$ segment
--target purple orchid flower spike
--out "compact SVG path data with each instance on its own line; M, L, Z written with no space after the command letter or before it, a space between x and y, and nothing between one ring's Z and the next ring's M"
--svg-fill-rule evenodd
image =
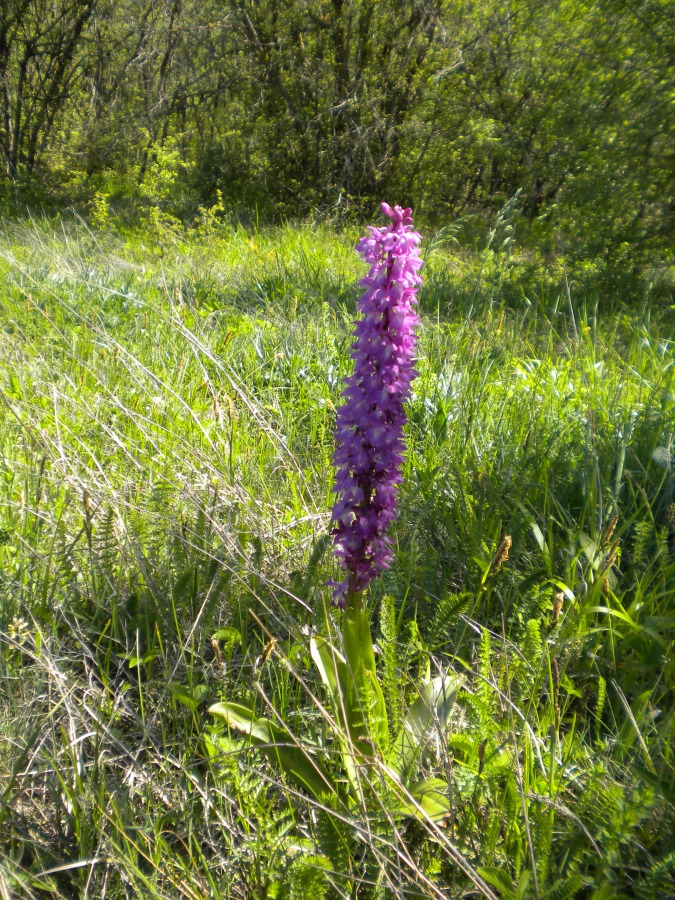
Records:
M370 266L369 274L359 282L366 287L357 307L362 316L356 323L353 349L354 373L346 379L345 401L338 414L335 432L337 447L333 460L336 468L334 491L338 497L333 509L335 552L345 572L344 580L334 585L335 602L344 607L348 595L360 595L374 577L389 566L392 559L391 541L386 532L397 516L396 500L404 449L403 430L406 419L404 405L410 394L410 385L416 374L414 366L417 290L422 281L418 272L423 264L419 254L420 235L412 229L411 209L381 203L382 212L392 220L386 227L369 227L370 234L357 243L356 250Z

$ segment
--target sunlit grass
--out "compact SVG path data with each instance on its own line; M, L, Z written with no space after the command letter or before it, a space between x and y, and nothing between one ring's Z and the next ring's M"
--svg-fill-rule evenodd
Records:
M236 754L208 757L205 736L227 743L204 712L217 699L249 701L264 693L298 734L322 726L306 687L321 691L310 673L307 636L321 625L326 580L335 574L328 547L333 422L342 378L349 370L350 324L362 269L352 249L354 236L296 227L256 233L235 228L177 236L93 234L83 226L7 228L0 260L0 543L3 721L0 877L16 896L294 897L319 869L338 865L320 841L320 822L253 757L249 766ZM409 412L409 443L394 566L373 590L373 612L390 707L440 662L468 677L449 735L428 763L444 772L457 803L446 834L502 896L664 896L672 874L673 590L675 586L672 454L675 396L668 310L598 307L555 271L542 280L503 254L454 254L430 242L423 295L419 374ZM360 896L435 896L419 873L450 895L468 884L437 841L409 830L413 867L380 880L388 849L366 860L363 842L351 848L350 891L361 880ZM504 534L514 539L509 559L496 573L492 558ZM259 663L269 635L277 637L279 655ZM336 869L328 897L349 890Z

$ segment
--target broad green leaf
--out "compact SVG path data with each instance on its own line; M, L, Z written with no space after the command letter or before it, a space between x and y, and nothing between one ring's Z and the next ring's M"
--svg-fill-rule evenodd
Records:
M377 675L369 622L363 608L353 608L348 605L344 613L343 636L348 678L345 692L347 699L345 707L349 720L349 731L354 736L358 736L365 755L372 755L372 749L368 751L369 741L374 741L377 747L383 751L387 748L389 741L388 723L385 700Z
M415 802L405 799L401 802L400 811L406 814L422 820L429 819L435 822L439 822L448 816L451 810L449 799L447 795L448 789L447 782L439 778L432 777L410 787L409 792Z
M229 726L248 736L251 740L268 758L318 799L329 793L336 793L335 787L330 777L319 763L302 746L298 746L287 731L264 718L258 717L249 709L239 704L223 702L213 705L209 710L210 714L224 719Z
M553 575L553 571L550 548L538 524L532 519L529 522L532 533L544 559L546 570L549 575ZM526 512L523 506L521 506L524 512Z
M369 681L362 682L358 692L344 656L330 643L321 637L316 637L310 643L310 652L329 694L335 719L339 729L338 737L342 750L343 764L353 790L358 794L362 791L362 781L359 776L358 768L368 762L374 762L375 750L371 736L369 714L373 707ZM376 690L380 687L376 679ZM376 709L376 714L382 713Z
M579 541L583 551L588 561L595 571L599 568L602 558L602 554L599 546L589 535L584 532L580 532L579 537Z
M355 608L348 606L344 613L343 632L345 656L352 678L357 685L361 687L365 671L376 677L376 666L369 623L365 611L361 606Z
M148 664L154 660L159 655L159 651L151 651L143 656L138 657L134 655L126 656L126 660L130 669L138 668L139 666Z
M452 709L461 680L450 676L438 676L423 687L418 698L409 709L388 756L388 762L397 772L404 783L410 776L412 768L434 728L445 729Z
M604 885L592 894L590 900L629 900L628 895L617 893L615 884Z
M583 698L583 693L576 688L571 680L567 675L563 675L560 681L560 687L568 694L579 698Z
M351 724L353 716L347 713L347 705L350 701L350 693L348 689L349 675L345 659L333 645L321 637L313 637L310 642L310 652L328 692L339 731L337 736L341 745L343 761L348 778L353 788L358 791L359 783L357 767L363 756L355 753L358 736L352 732Z
M345 658L335 647L322 637L313 637L310 642L310 652L313 660L319 670L322 680L330 695L332 702L336 701L346 685L347 670Z
M531 879L531 871L528 869L523 869L517 884L515 895L515 900L525 900L529 892L529 886Z
M195 685L192 689L175 683L169 683L169 689L174 698L188 708L195 711L208 693L208 686L201 684Z
M204 736L205 748L209 759L216 761L219 756L226 754L232 754L241 751L241 744L239 740L231 737L228 733L218 734L207 731Z
M636 630L641 630L641 626L636 623L622 608L611 608L604 606L594 606L586 608L588 613L595 613L607 615L615 617L627 623L632 628Z

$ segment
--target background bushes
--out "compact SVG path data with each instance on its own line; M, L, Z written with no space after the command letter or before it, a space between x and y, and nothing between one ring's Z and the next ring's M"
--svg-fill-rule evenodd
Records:
M149 206L185 222L222 197L223 210L241 220L262 222L301 217L339 221L369 217L382 197L414 205L422 225L460 221L459 237L468 242L513 197L519 239L547 254L564 252L571 259L599 259L623 274L662 262L672 250L673 200L673 13L668 0L557 0L544 4L531 0L311 0L128 0L7 0L0 12L0 125L0 198L7 211L39 206L84 205L98 195L127 215Z

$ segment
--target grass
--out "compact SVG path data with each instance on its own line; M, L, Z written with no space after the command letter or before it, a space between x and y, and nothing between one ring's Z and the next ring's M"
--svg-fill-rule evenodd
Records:
M313 734L328 757L332 746L308 652L309 634L326 628L326 580L335 574L329 548L332 429L342 378L349 370L350 326L361 268L350 235L290 227L268 232L209 226L189 234L94 234L84 225L50 225L5 225L0 256L0 848L0 896L84 898L399 897L461 896L480 878L500 897L668 897L675 873L673 732L675 543L673 456L675 377L670 309L594 297L566 281L561 264L542 271L508 253L452 251L442 234L426 244L419 373L409 411L407 459L394 566L373 589L370 603L389 712L395 722L418 683L441 666L465 677L451 725L421 760L426 771L444 777L455 809L439 831L356 811L340 823L283 783L254 750L245 750L205 713L221 698L269 705L298 735ZM513 539L508 559L497 559L504 536Z

